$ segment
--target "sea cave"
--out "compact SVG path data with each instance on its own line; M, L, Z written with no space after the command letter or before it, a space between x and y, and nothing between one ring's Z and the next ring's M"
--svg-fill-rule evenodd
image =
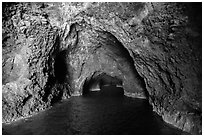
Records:
M153 2L50 2L2 2L2 134L91 134L110 135L161 134L202 134L202 10L202 3Z

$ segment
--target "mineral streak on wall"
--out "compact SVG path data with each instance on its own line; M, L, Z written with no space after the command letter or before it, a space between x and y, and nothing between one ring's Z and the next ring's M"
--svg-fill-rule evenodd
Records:
M125 3L85 3L81 2L77 3L3 3L2 6L2 108L2 122L9 122L32 115L51 106L55 103L63 99L67 99L72 96L81 95L86 88L90 81L105 75L118 79L124 90L125 96L140 98L146 98L153 107L153 110L162 116L163 120L183 130L192 134L202 134L202 125L201 121L202 115L202 30L202 3Z

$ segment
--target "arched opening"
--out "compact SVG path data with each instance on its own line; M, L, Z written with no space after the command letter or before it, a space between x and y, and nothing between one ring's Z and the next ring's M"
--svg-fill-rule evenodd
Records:
M148 98L148 94L144 80L138 73L135 67L133 58L130 55L129 51L125 47L114 35L109 32L105 31L95 31L96 35L97 36L90 34L93 39L91 41L85 37L88 34L93 31L85 30L84 31L86 35L81 35L84 33L79 33L80 37L83 41L87 41L92 45L91 52L87 51L92 58L85 61L81 70L82 74L88 74L88 76L85 81L80 88L80 93L85 94L91 91L101 91L102 87L108 88L105 86L114 85L118 88L123 88L126 96L137 98L144 98L142 99ZM79 48L75 54L81 54L82 51L87 52L83 50L86 48ZM98 71L102 73L97 74L91 75L93 74L89 72L95 72ZM113 76L115 78L108 77L105 75ZM75 84L75 88L78 84L77 82ZM73 76L79 78L78 74L77 76ZM87 77L87 76L83 76L83 77ZM79 44L80 46L80 41ZM84 47L84 42L83 45Z
M103 94L108 95L124 95L124 91L122 85L122 80L118 79L120 78L110 76L105 73L100 73L102 74L98 74L91 76L92 77L86 79L83 87L83 95L87 95L92 93L95 92L103 92Z

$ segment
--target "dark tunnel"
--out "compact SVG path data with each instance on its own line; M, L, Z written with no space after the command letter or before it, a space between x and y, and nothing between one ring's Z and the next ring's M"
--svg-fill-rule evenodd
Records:
M90 92L94 92L101 91L103 92L106 91L102 89L106 88L112 88L116 90L113 90L113 92L116 91L115 94L115 95L117 94L124 95L124 92L122 86L122 80L118 79L120 78L110 76L104 73L99 73L101 74L97 74L90 77L92 78L87 78L85 81L84 85L83 86L83 95L86 95L92 93ZM120 88L120 90L117 90L117 88Z
M56 57L54 67L55 76L57 81L61 84L62 84L64 83L66 79L66 75L68 74L68 70L66 62L67 51L65 50L60 52L56 55Z

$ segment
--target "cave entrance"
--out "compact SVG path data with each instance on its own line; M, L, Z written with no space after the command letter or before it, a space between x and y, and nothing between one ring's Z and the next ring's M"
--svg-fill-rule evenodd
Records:
M100 74L95 76L94 74L91 78L88 78L86 79L83 87L83 92L82 90L83 95L93 94L93 92L102 92L103 95L109 95L113 96L112 95L116 96L120 95L124 95L124 91L123 89L122 82L119 78L115 77L113 77L104 73Z

